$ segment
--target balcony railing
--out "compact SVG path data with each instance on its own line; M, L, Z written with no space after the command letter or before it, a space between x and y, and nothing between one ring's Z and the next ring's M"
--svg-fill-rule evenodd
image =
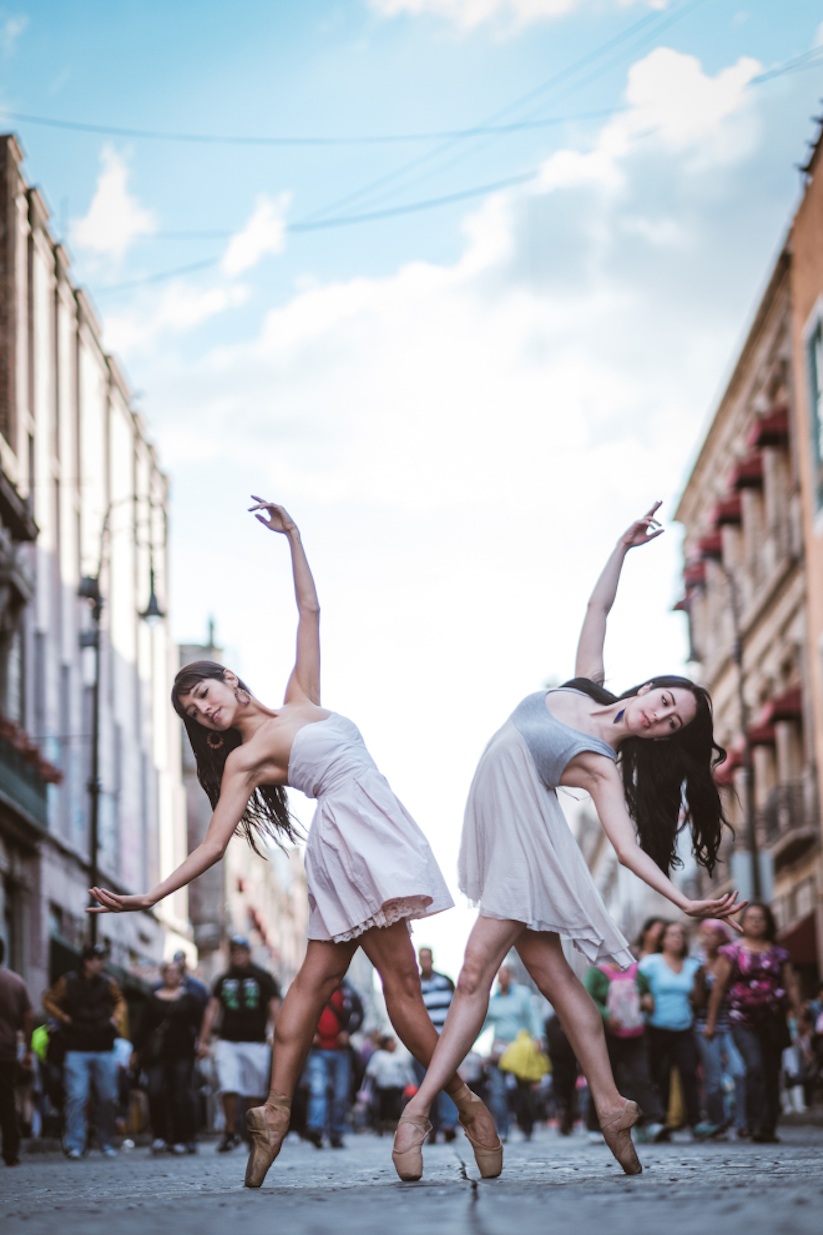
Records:
M47 799L47 783L38 767L25 753L21 751L7 738L0 733L0 799L23 817L25 821L46 831L48 822Z
M776 786L769 793L765 807L760 814L759 820L765 842L771 852L776 866L784 865L798 857L821 838L821 826L816 796L810 786L798 781Z

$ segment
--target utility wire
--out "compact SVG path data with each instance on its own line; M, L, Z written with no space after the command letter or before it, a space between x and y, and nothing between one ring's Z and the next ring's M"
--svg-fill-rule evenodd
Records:
M577 90L602 76L604 72L655 37L694 8L707 0L684 0L680 7L670 12L649 15L580 59L492 118L497 119L558 84L567 76L573 75L589 63L606 56L606 62L579 80L567 83L562 93ZM495 137L490 136L476 144L472 151L460 150L446 161L422 175L417 175L402 186L406 191L433 176L452 169L467 158L489 147ZM378 187L375 183L332 204L337 208L349 204L366 196L369 206L374 207L396 195L400 188L375 195L367 190ZM439 152L435 150L422 155L405 165L405 170L436 159ZM653 29L646 30L626 46L621 45L641 28L652 21ZM308 218L322 217L333 207L326 207L312 213ZM440 149L444 154L453 149L456 143L448 142ZM383 178L384 182L395 179L404 171L402 167L398 172ZM617 107L610 109L609 114L614 114L626 108ZM526 114L533 117L539 107Z
M396 207L326 219L285 224L283 230L294 233L303 233L345 227L435 208L473 197L484 195L529 182L539 176L539 167L521 174L438 197L407 203ZM190 265L180 267L120 284L104 286L97 290L101 292L118 292L162 281L219 265L221 258L213 258ZM226 238L233 233L202 233L206 235Z
M514 112L530 103L566 79L595 61L645 26L659 22L659 14L652 13L646 15L618 34L576 60L503 108L484 118L478 127L485 127L497 124ZM346 207L397 180L409 172L451 150L455 143L450 139L437 148L418 156L356 190L336 199L311 213L307 219L314 219ZM696 3L700 0L686 0L687 4Z
M458 141L489 135L500 136L523 131L544 129L572 122L601 118L605 114L602 110L569 117L550 117L495 126L483 124L465 128L382 135L320 136L248 136L182 133L169 131L136 129L69 121L11 111L3 111L3 115L12 121L71 131L93 133L98 135L181 143L283 147L381 145L448 140Z
M818 67L823 63L823 47L816 47L777 66L773 69L767 70L751 79L749 85L758 85L779 76L790 73Z
M283 225L286 232L304 233L350 226L423 211L529 182L539 175L539 167L514 176L451 193L398 205L327 218L323 217L332 206L316 211L297 222ZM493 123L543 92L559 81L610 51L653 20L646 17L578 61L483 122L469 128L444 132L449 135L449 141L440 149L448 150L458 138L484 136L491 138L519 129L538 128L566 122L615 115L625 108L615 107L574 117L519 121L503 125ZM99 288L100 293L124 291L218 266L221 258L213 258L123 283ZM747 85L753 87L787 73L818 67L823 63L823 48L814 48L752 78ZM180 240L193 239L229 239L234 233L230 231L176 232L155 232L151 238ZM651 33L655 34L706 0L686 0L679 9L665 15L666 21L657 21ZM416 140L439 136L435 133L386 136L375 141ZM410 162L390 175L389 179L438 154L437 150ZM338 206L358 198L388 178L384 178L339 201ZM316 139L316 144L332 144L371 140L366 138ZM237 139L238 141L309 142L315 139L253 139ZM569 89L577 89L599 75L599 70L580 81L570 84ZM648 33L620 52L631 51L648 37ZM651 135L651 130L634 136L634 141Z

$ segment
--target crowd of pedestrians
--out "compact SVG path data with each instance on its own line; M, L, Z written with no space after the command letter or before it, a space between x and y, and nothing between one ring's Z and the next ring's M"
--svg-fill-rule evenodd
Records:
M4 966L0 940L0 1126L3 1161L11 1167L20 1162L20 1079L41 1073L37 1091L58 1110L64 1151L69 1159L80 1160L92 1146L111 1157L139 1131L152 1154L195 1154L203 1128L218 1128L217 1152L228 1153L242 1144L243 1110L259 1103L267 1090L272 1034L282 998L277 978L253 963L248 939L236 935L228 941L229 966L209 988L189 971L182 951L160 967L160 981L146 994L128 1035L126 1001L116 981L106 971L107 950L97 943L83 948L77 969L62 976L42 997L48 1025L37 1030L31 1000L21 979ZM741 935L720 920L706 920L691 938L681 923L650 918L635 944L635 962L626 970L608 962L590 968L584 982L604 1022L609 1059L621 1092L641 1107L640 1139L666 1141L677 1127L706 1142L746 1136L759 1143L775 1142L781 1108L801 1109L823 1098L823 986L803 1005L787 952L776 942L776 925L769 906L753 902L740 917ZM364 1030L364 1004L357 990L344 977L323 1009L298 1093L293 1128L317 1147L344 1148L347 1131L391 1132L424 1073L390 1034ZM504 1141L514 1125L529 1140L536 1122L551 1118L564 1136L582 1119L592 1140L602 1138L593 1104L587 1100L574 1054L556 1014L541 1022L532 993L505 963L499 970L484 1027L490 1045L487 1057L469 1056L465 1072L488 1101ZM424 1003L439 1033L456 989L451 978L435 969L432 950L424 947L417 952ZM432 1112L430 1140L455 1138L458 1111L444 1092Z
M767 905L752 902L740 917L741 935L722 920L705 920L691 937L682 923L653 918L646 921L634 945L635 962L623 970L608 961L588 969L584 983L603 1020L610 1063L621 1092L641 1107L638 1140L667 1142L675 1131L701 1141L724 1141L731 1135L761 1143L775 1143L781 1111L800 1111L823 1100L823 983L815 998L802 1003L787 952L777 944L775 918ZM577 1119L583 1119L592 1141L603 1141L598 1121L573 1051L556 1014L549 1015L539 1036L524 1000L519 1032L530 1031L536 1047L547 1051L552 1073L541 1082L514 1081L499 1068L505 1061L504 1045L496 1039L488 1066L491 1102L502 1093L509 1111L493 1106L503 1137L513 1116L527 1140L535 1117L552 1119L561 1135L572 1135ZM518 1008L507 967L500 973L491 1006Z
M775 919L768 905L752 902L741 915L739 936L723 920L705 920L692 940L681 923L652 919L645 923L635 948L637 963L622 972L607 964L589 969L585 983L604 1020L611 1063L622 1092L637 1102L645 1114L640 1126L641 1139L666 1141L676 1127L701 1140L724 1140L732 1133L759 1143L775 1143L782 1108L802 1109L823 1097L823 1000L802 1001L787 951L777 944ZM595 1137L597 1125L590 1113L588 1127Z

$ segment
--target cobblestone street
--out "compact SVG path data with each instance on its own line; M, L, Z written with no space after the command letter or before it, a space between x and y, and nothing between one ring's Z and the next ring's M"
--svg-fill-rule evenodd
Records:
M152 1159L143 1147L106 1161L98 1154L72 1164L56 1153L27 1155L22 1166L0 1175L0 1222L4 1234L145 1235L154 1231L208 1234L242 1229L245 1235L281 1232L309 1235L348 1232L430 1235L441 1232L466 1232L470 1235L539 1235L572 1232L612 1235L706 1235L710 1232L781 1235L819 1235L823 1205L823 1128L797 1127L782 1131L780 1145L760 1146L742 1142L641 1146L644 1175L627 1179L602 1146L590 1145L581 1132L565 1140L550 1129L538 1129L532 1142L509 1143L503 1177L496 1181L478 1182L473 1160L460 1139L455 1145L426 1147L426 1174L420 1184L399 1184L390 1165L390 1140L367 1134L348 1138L344 1151L318 1150L292 1136L259 1193L242 1188L245 1152L217 1156L213 1143L205 1143L196 1157Z

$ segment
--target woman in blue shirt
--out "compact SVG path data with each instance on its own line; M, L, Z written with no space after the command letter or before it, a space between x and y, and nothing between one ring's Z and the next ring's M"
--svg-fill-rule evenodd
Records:
M693 1130L698 1126L700 1115L700 1101L697 1075L698 1057L693 1028L693 1013L691 998L695 975L700 967L699 961L688 956L688 946L684 928L678 923L668 923L661 934L657 952L642 958L639 967L648 979L654 1002L648 1025L648 1042L651 1073L659 1088L664 1110L668 1110L671 1068L678 1067L688 1125Z

